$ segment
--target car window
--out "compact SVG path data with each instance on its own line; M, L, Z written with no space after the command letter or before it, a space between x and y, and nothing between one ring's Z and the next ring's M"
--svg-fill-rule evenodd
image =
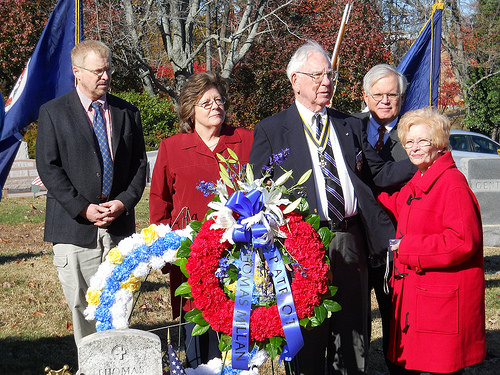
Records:
M466 135L458 134L453 134L455 135L450 135L450 145L452 149L452 150L459 151L469 151L467 137Z
M487 139L482 137L472 136L472 142L474 151L484 153L497 154L498 146L498 145L491 141Z

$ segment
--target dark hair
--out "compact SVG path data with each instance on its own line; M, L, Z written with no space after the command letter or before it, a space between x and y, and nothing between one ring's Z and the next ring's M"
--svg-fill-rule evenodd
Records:
M227 111L229 107L229 101L227 97L227 92L228 86L226 80L216 73L210 72L203 72L191 76L186 83L183 88L180 95L178 104L179 130L182 133L188 133L194 131L194 123L193 119L194 115L194 107L195 105L207 90L213 87L217 89L221 97L226 98L226 102L223 108Z

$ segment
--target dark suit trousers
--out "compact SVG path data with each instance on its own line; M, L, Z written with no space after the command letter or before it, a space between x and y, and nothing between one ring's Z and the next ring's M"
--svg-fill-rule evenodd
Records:
M370 305L368 283L368 277L366 247L363 228L361 223L357 223L343 232L336 232L336 236L330 245L329 254L333 276L333 285L338 287L338 291L334 298L342 307L341 311L335 313L320 326L309 331L303 330L304 346L291 363L292 372L287 369L287 374L315 375L328 374L362 374L366 373L369 338L368 331L368 321Z

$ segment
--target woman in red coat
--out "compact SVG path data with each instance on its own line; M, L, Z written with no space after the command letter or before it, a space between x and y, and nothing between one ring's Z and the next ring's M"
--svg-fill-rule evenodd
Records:
M388 358L405 369L404 374L437 373L462 373L464 368L482 361L486 354L485 340L484 273L482 227L478 203L464 176L456 167L449 150L449 133L450 125L448 119L430 107L406 113L398 123L398 134L410 159L419 169L413 178L397 193L390 196L386 193L379 195L379 201L394 215L398 222L397 236L401 240L395 247L392 283L393 291L393 316Z
M150 192L150 222L156 224L169 224L175 229L185 227L190 220L202 221L208 209L208 204L214 196L206 195L196 187L202 182L216 183L220 178L217 153L227 157L229 148L235 152L242 165L248 162L253 140L253 132L247 129L233 127L226 124L226 111L230 105L227 96L227 85L224 79L214 73L209 72L192 75L185 85L180 95L178 108L179 126L179 133L161 142L152 177ZM217 348L218 340L212 337L209 344L205 334L198 343L198 337L191 339L188 331L186 343L188 361L193 368L220 354ZM176 318L180 312L180 297L174 297L175 289L182 283L182 275L178 267L171 266L170 285L173 317ZM215 332L209 331L213 337Z

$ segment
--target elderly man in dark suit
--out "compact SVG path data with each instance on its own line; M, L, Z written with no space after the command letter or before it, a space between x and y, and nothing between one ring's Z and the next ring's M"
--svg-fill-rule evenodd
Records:
M333 83L337 77L337 72L331 70L329 56L318 43L309 41L297 50L288 64L287 73L295 94L295 102L287 109L258 123L255 128L254 142L249 158L256 174L268 161L270 155L284 148L290 148L290 155L281 167L286 170L293 170L295 176L300 176L310 168L314 172L306 184L307 198L311 211L320 215L321 225L329 227L336 235L330 246L329 253L333 275L332 283L340 288L335 298L342 305L342 311L336 313L321 326L310 331L302 330L305 344L293 366L293 373L314 375L326 373L356 374L365 373L367 368L369 300L366 239L379 234L370 230L370 224L377 220L381 210L368 186L362 179L364 169L378 185L393 185L409 179L413 175L410 161L385 163L372 148L363 133L360 120L327 107L333 92ZM328 346L327 366L325 366L325 353ZM281 169L275 171L275 177L282 173Z
M85 296L89 280L112 247L125 237L135 233L135 221L134 208L139 201L145 188L147 160L140 116L136 107L108 93L111 76L111 53L106 45L98 41L86 40L74 47L71 54L74 75L77 82L76 90L43 105L40 110L37 137L36 157L38 173L48 190L44 239L53 243L54 260L67 302L72 312L75 341L79 342L82 337L95 332L95 322L86 321L82 313L86 305Z
M392 66L387 64L380 64L371 68L364 77L363 82L364 100L367 106L368 111L353 115L362 120L363 128L367 135L368 141L384 161L396 161L405 160L409 157L402 146L397 133L397 124L408 84L405 76ZM387 269L389 273L386 277L386 257L389 238L395 238L395 225L388 215L384 212L378 221L371 224L382 234L369 243L369 261L368 265L369 289L374 288L382 320L383 338L383 350L386 356L389 343L390 323L392 314L391 297L385 279L390 277L391 265ZM393 192L399 187L383 188L370 184L375 197L382 191ZM398 374L400 369L389 361L385 355L390 374Z

